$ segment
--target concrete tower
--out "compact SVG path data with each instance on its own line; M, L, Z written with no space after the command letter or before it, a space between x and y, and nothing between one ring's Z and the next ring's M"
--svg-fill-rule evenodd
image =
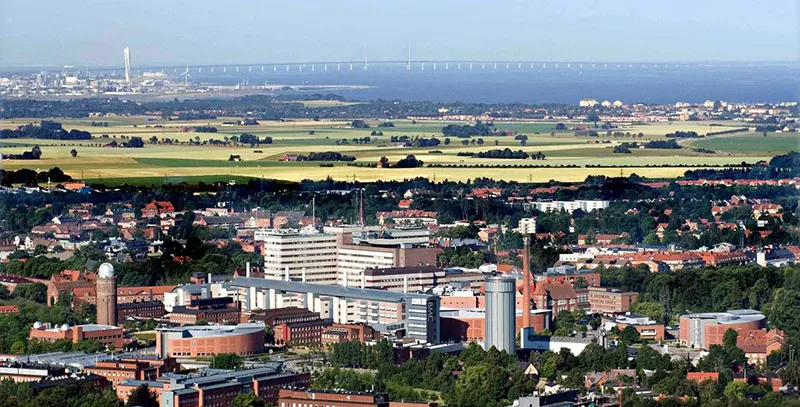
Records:
M108 263L104 263L99 266L96 289L97 299L96 305L97 319L98 324L115 326L117 323L117 311L116 280L113 266Z
M512 276L496 274L486 277L486 300L485 343L485 349L489 349L493 346L499 350L503 350L512 355L516 349L515 329L516 313L515 295L516 291L516 279Z
M131 67L130 58L130 52L128 47L124 48L124 52L125 74L125 81L130 84L130 71Z

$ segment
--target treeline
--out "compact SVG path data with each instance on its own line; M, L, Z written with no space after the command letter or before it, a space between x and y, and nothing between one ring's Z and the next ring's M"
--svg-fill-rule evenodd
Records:
M199 126L191 128L186 128L185 131L192 131L198 133L217 133L218 131L217 127L211 126Z
M728 134L743 132L748 132L750 128L746 127L738 127L740 128L736 128L725 130L710 132L706 133L706 136L712 136Z
M318 153L314 152L310 153L307 155L298 155L298 161L342 161L351 162L357 159L353 156L347 155L337 152L333 152L330 151L326 152L322 152Z
M62 128L60 123L49 121L42 121L41 125L29 124L20 126L16 129L6 129L0 130L0 139L32 138L37 139L64 140L92 140L91 133L74 129L67 131Z
M264 138L260 138L256 135L248 133L244 133L238 136L232 136L229 140L235 143L249 144L253 146L261 144L273 144L273 139L269 136L264 136Z
M446 136L462 138L468 138L474 136L487 136L496 131L492 122L484 123L480 120L474 125L461 125L453 124L447 125L442 128L442 133Z
M45 171L39 172L30 169L10 170L0 169L0 185L5 186L11 186L15 184L21 184L27 186L34 187L41 183L45 183L49 181L52 183L72 182L72 178L57 167Z
M705 169L690 170L684 174L684 178L692 180L701 179L721 180L722 179L777 179L792 178L800 176L800 153L793 151L783 155L779 155L772 158L766 166L762 165L751 165L746 163L742 163L723 170Z
M703 136L694 131L675 131L675 132L664 135L668 138L698 138L703 137Z
M26 151L20 154L0 154L0 158L4 160L8 159L9 160L37 160L41 158L42 152L38 145L33 147L30 151Z
M489 158L512 159L526 159L530 157L529 154L521 150L513 151L509 148L501 149L495 149L483 152L479 152L475 155L479 158Z

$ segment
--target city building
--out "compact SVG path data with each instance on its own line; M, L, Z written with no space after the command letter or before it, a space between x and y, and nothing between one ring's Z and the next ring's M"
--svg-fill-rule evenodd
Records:
M750 364L765 364L767 360L767 356L773 352L778 351L782 348L785 341L785 335L783 331L775 329L771 330L764 329L752 330L738 330L737 345L744 352Z
M258 324L240 324L233 326L216 325L202 326L189 326L169 328L158 328L156 334L156 354L161 357L209 357L224 353L233 353L244 356L264 353L265 335L264 325Z
M730 329L737 331L748 330L758 330L766 327L766 318L761 312L754 310L731 310L724 312L716 312L689 314L680 316L679 322L680 328L680 343L686 346L707 349L712 345L721 345L726 331Z
M663 340L665 335L665 329L664 325L645 316L636 314L631 314L630 312L612 317L607 317L603 319L604 327L609 332L614 326L621 331L630 325L639 332L641 340L658 341Z
M487 313L485 308L444 308L440 309L442 342L455 342L468 341L473 342L484 342L486 339L486 319ZM530 315L531 325L537 332L545 329L549 329L551 324L551 310L531 310ZM519 332L524 326L523 324L524 318L522 310L518 306L514 320L514 333Z
M638 299L638 293L634 292L626 292L618 289L597 287L590 286L588 289L588 299L591 313L605 314L608 315L623 314L631 311L631 305Z
M484 346L487 350L494 346L497 350L505 351L510 354L514 354L516 347L516 332L515 328L516 306L515 302L516 278L502 274L486 276L486 307L485 342Z
M384 393L353 392L349 391L326 389L291 389L287 388L279 390L278 407L318 406L333 407L390 407L388 395Z
M523 203L523 206L527 208L535 209L541 212L555 212L564 211L570 214L579 209L586 213L607 208L609 205L609 201L601 200L577 200L573 201L536 201Z
M279 280L288 278L294 281L301 281L318 284L329 284L334 285L338 283L337 262L337 235L330 233L301 233L295 230L256 230L255 240L264 242L263 250L264 258L264 270L265 278Z
M0 363L0 380L9 380L15 382L35 382L50 377L64 376L67 373L64 367L55 366L47 364L29 363L14 361Z
M233 298L229 297L220 297L218 298L202 298L190 300L189 305L174 306L171 311L167 316L170 322L182 325L191 325L196 324L200 321L217 324L234 323L240 322L241 318L240 302L234 302Z
M326 318L330 318L333 323L362 323L372 326L375 330L390 336L403 336L431 343L439 343L439 297L434 295L396 292L329 285L244 277L236 277L230 284L231 288L238 288L244 291L242 307L250 310L280 308L294 302Z
M583 282L589 287L599 287L601 282L600 273L596 271L587 269L577 269L576 267L568 265L552 267L547 268L545 272L535 275L535 280L537 283L541 282L552 285L557 284L566 284L573 285L576 283Z
M155 301L148 301L144 302L120 303L117 306L117 321L123 321L128 318L149 319L161 318L165 315L165 311L163 303Z
M557 353L563 348L569 349L573 355L580 355L585 348L591 343L597 343L605 348L605 335L595 339L580 336L581 334L575 337L551 336L544 336L536 335L532 328L524 328L521 333L521 348L527 350L536 350L542 352L549 350Z
M555 319L559 312L564 310L573 311L579 308L579 304L578 295L575 289L570 284L557 284L537 283L532 294L532 299L535 305L536 309L543 310L552 310L552 315Z
M408 292L424 292L442 283L445 278L446 274L444 269L433 266L418 266L416 267L398 267L376 268L367 268L362 271L362 280L358 282L364 288Z
M227 407L238 394L252 392L267 405L275 405L278 401L278 390L287 386L301 388L307 387L310 383L310 376L306 373L297 374L285 372L281 362L270 362L266 366L235 371L219 369L207 369L197 373L185 374L172 373L163 375L155 380L140 380L126 379L116 386L117 397L126 402L131 390L146 384L155 394L160 406L181 407Z
M117 325L117 293L116 280L113 266L109 263L102 263L98 269L98 273L96 282L97 302L96 306L97 318L98 325Z
M84 372L94 374L105 377L115 387L126 380L155 380L159 375L159 369L151 365L145 361L137 362L102 361L96 363L92 366L84 368Z
M89 324L70 326L66 324L59 326L52 326L37 321L33 326L29 335L29 339L50 342L54 342L61 339L70 340L74 343L85 340L96 340L106 345L113 345L120 349L124 344L123 329L115 326L99 324Z
M376 339L376 334L374 329L367 325L361 324L332 324L324 329L321 336L322 343L325 344L340 343L348 341L355 342L366 342Z

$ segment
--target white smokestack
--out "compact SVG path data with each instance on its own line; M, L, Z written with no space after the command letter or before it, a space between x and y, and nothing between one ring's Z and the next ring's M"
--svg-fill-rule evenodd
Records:
M403 291L404 293L408 293L408 278L409 277L405 276L403 278Z
M361 288L364 289L365 289L366 282L366 278L365 274L362 273L361 280Z
M302 283L306 283L306 269L304 266L302 269Z
M287 266L286 265L285 272L285 281L290 281L289 267Z
M250 262L247 262L246 265L246 277L248 277L248 279L251 275L251 267Z

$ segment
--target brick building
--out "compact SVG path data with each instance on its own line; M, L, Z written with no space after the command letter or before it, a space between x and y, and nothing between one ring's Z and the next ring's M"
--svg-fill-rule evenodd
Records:
M241 310L239 302L234 302L232 297L220 297L218 298L204 298L191 300L189 306L175 306L172 311L167 316L170 321L181 325L191 325L196 324L200 321L204 321L221 324L228 323L238 323L241 319Z
M209 357L224 353L233 353L244 356L263 353L265 348L265 333L264 326L257 324L240 324L235 326L216 325L204 326L189 326L158 329L156 335L156 354L162 357Z
M134 380L155 380L159 375L159 368L151 365L146 362L130 362L108 361L98 361L92 366L84 368L84 372L96 374L104 377L115 387L124 381L129 379Z
M590 307L590 312L595 313L611 315L618 314L623 314L631 311L631 305L638 299L638 293L634 292L625 292L617 289L597 287L588 287L588 300Z
M373 328L364 324L347 324L333 323L322 331L322 342L326 344L336 343L340 343L348 341L360 342L364 342L376 339L376 334Z
M147 319L154 318L162 318L165 314L164 306L163 303L154 301L143 302L123 303L117 305L117 320L120 324L125 318L132 317Z
M60 339L70 340L74 343L84 340L97 340L106 345L113 345L118 348L124 345L123 329L115 326L95 324L88 324L72 326L65 324L58 327L36 322L30 332L29 339L34 339L49 342L54 342Z
M142 218L152 218L168 214L175 212L175 208L170 202L166 201L152 201L146 205L141 211Z
M553 318L557 317L558 313L565 310L572 311L576 310L579 306L578 295L571 285L567 284L557 284L537 283L531 296L535 304L535 308L539 310L551 310Z
M311 389L280 389L277 407L313 406L317 405L329 407L389 407L388 395L384 393L374 393Z

